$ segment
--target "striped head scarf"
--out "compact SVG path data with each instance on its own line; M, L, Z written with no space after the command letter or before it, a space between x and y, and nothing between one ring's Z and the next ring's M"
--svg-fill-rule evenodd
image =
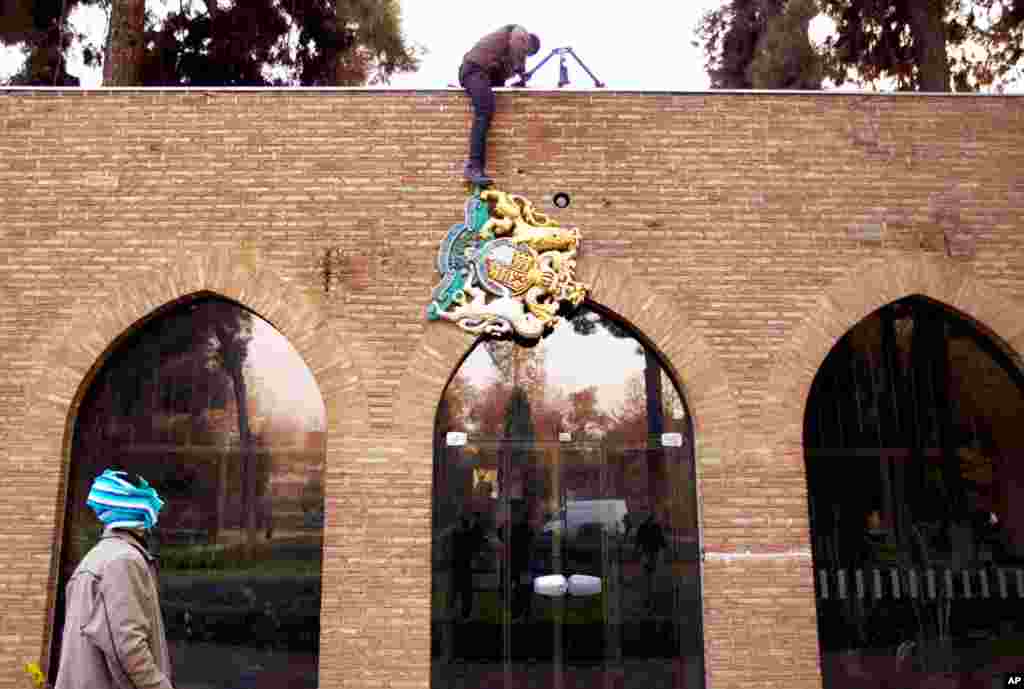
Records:
M107 527L120 528L143 528L149 530L157 523L158 514L165 503L141 476L137 477L141 487L134 486L127 478L127 472L108 469L94 480L86 504L93 509L97 516Z

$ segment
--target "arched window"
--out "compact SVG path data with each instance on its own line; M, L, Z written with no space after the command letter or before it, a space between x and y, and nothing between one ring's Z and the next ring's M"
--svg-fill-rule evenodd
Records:
M1020 368L1006 349L967 317L923 296L911 296L883 307L853 327L833 348L814 379L806 410L804 436L820 640L825 687L928 686L955 678L950 686L986 686L999 674L1024 667L1024 507L1014 499L1024 486L1024 386Z
M698 517L692 420L682 396L657 357L627 325L589 303L535 347L481 339L466 357L447 385L436 419L433 495L432 686L436 689L460 687L703 687L703 659Z
M108 467L118 467L146 478L166 502L150 538L151 549L160 559L159 586L176 687L246 686L317 687L324 492L325 408L312 375L288 341L267 322L237 304L209 295L164 309L116 347L90 384L77 413L69 467L50 668L56 676L63 631L65 585L81 558L97 542L103 526L85 502L93 480Z

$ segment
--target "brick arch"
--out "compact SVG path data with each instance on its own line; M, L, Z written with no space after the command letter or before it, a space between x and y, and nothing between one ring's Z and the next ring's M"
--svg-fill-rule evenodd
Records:
M673 298L654 292L633 269L630 261L605 259L599 262L589 261L577 271L579 279L591 286L590 299L614 313L632 327L662 355L662 362L674 377L693 415L698 471L715 471L724 459L734 455L738 440L738 411L732 387L712 348L687 321L685 308ZM471 348L476 338L447 323L429 324L411 358L396 396L396 416L400 419L408 444L425 463L431 463L435 413L448 380Z
M754 440L769 460L769 471L784 487L786 498L806 501L807 488L803 441L804 414L813 379L833 346L846 332L878 308L907 296L918 294L946 304L978 322L982 328L1017 352L1024 346L1024 324L1016 315L1024 305L1007 298L974 277L970 265L951 261L940 255L908 256L894 253L863 261L820 291L820 298L794 330L789 340L778 350L768 378L765 396ZM807 682L820 685L819 655L809 517L805 508L788 521L792 566L775 574L775 582L803 600L809 614L786 621L798 640L790 649L795 659L815 658L815 670Z
M722 548L723 536L717 525L723 521L718 513L726 483L722 480L743 441L734 389L711 347L687 319L685 306L675 298L654 292L627 260L585 260L578 271L579 278L591 286L591 299L620 317L661 354L663 365L671 372L693 416L699 504L703 505L699 523L706 549ZM430 506L432 499L430 479L433 460L434 423L436 411L446 384L476 339L449 323L429 323L411 357L396 395L395 415L402 433L402 452L412 469L425 478L417 488L416 504ZM725 597L723 591L705 587L702 602L705 658L715 655L715 641L729 635L716 613ZM422 509L414 530L422 542L417 573L423 583L415 591L429 618L430 594L430 529L431 509ZM420 669L419 681L429 683L429 662ZM712 682L719 668L712 662L706 669ZM709 576L705 569L701 579L706 582Z
M327 466L346 462L346 456L359 451L344 440L368 434L369 410L363 390L365 378L359 360L350 353L359 349L351 333L342 334L333 329L310 299L261 263L258 253L221 249L198 255L185 253L158 267L142 271L126 279L113 280L106 290L107 299L94 307L71 310L79 315L37 345L42 352L42 376L27 386L24 419L11 446L22 448L17 454L23 470L45 477L50 487L37 504L57 508L50 531L33 542L34 556L50 559L49 582L40 628L42 660L47 663L55 580L59 564L56 557L65 509L63 498L76 410L99 368L122 340L165 307L198 296L219 296L237 302L269 322L290 341L312 373L325 404L327 431ZM326 521L325 547L343 536L332 537L340 517L333 505L344 489L332 483L329 471L325 476ZM326 566L323 575L323 590L344 586L338 575L331 576ZM323 614L338 618L340 611L330 611L329 596L323 596ZM321 670L329 661L329 648L321 648Z
M776 456L790 467L804 471L803 436L804 413L812 382L825 358L839 339L856 324L880 307L907 296L918 294L946 304L976 321L982 329L1010 350L1010 354L1019 361L1018 352L1024 350L1024 321L1020 317L1024 304L1013 300L975 278L968 264L952 262L942 256L920 254L916 256L894 255L865 261L825 288L816 306L797 328L788 342L779 352L770 376L763 414L762 428L769 429ZM809 539L806 532L804 543L809 548Z

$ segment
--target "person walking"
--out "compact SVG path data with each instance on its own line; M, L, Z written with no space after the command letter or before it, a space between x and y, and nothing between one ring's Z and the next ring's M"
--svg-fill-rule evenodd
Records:
M94 480L86 503L105 526L100 540L85 556L72 575L66 586L67 605L60 659L54 689L172 689L170 660L158 595L156 559L149 553L147 540L164 502L142 477L131 477L125 472L108 469Z
M489 128L495 109L494 87L503 85L514 75L520 76L520 85L525 84L525 60L540 50L540 39L519 25L509 24L481 38L464 56L459 72L459 82L471 99L474 111L474 115L469 144L469 157L465 163L463 175L466 180L479 186L488 186L493 180L485 173L486 159L486 141Z
M667 545L662 526L656 520L654 512L651 512L637 530L636 535L636 546L640 550L647 583L647 603L648 611L652 612L655 608L654 598L655 578L660 553Z
M485 543L486 536L478 513L473 513L472 517L464 514L460 519L458 525L452 535L451 562L453 584L451 602L453 606L456 598L460 599L461 605L460 620L465 621L471 617L473 609L473 562Z

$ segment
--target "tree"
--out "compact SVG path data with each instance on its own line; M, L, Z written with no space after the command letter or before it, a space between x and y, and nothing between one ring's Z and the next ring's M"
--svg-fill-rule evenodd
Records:
M660 447L660 436L664 429L664 419L661 374L661 364L653 350L639 343L637 343L637 353L643 355L645 359L644 379L645 385L646 413L648 432L652 450ZM613 319L605 317L591 310L581 309L569 319L575 332L582 335L592 335L600 328L615 338L624 339L634 339L634 333Z
M591 386L569 394L568 399L568 409L563 421L567 429L575 435L584 436L596 433L604 434L607 430L612 417L598 409L597 394L597 386Z
M397 0L243 0L197 3L184 0L163 16L146 11L145 0L0 0L0 44L25 44L28 57L23 72L14 78L15 83L78 85L77 79L65 72L65 56L74 39L82 42L86 66L103 65L105 85L251 85L302 85L325 86L387 82L394 74L417 69L419 53L402 36L400 6ZM67 19L78 5L96 5L110 9L110 27L102 50L85 36L71 33Z
M399 4L393 0L294 0L284 4L274 0L239 0L224 8L213 2L205 13L185 4L148 29L143 84L349 86L388 81L395 74L415 70L418 66L417 51L407 44L401 32Z
M173 412L187 412L195 419L211 407L211 399L223 399L232 394L235 398L242 488L243 525L246 530L246 552L250 555L255 541L256 486L264 477L257 472L253 449L254 442L249 420L249 397L244 372L252 330L252 314L227 301L210 300L196 303L153 320L140 331L135 345L127 347L113 359L105 378L111 402L107 405L113 415L145 423L155 416ZM218 506L222 507L227 465L220 470ZM223 509L219 509L213 536L215 541L223 525Z
M517 479L525 488L536 484L536 470L533 449L535 434L529 396L524 389L516 387L512 391L505 409L504 419L503 450L501 454L506 461L500 462L498 468L498 482L502 489ZM503 475L507 466L510 476Z
M110 20L103 62L103 76L104 84L110 86L129 86L140 85L145 51L145 0L110 0Z
M754 88L750 72L757 50L758 40L767 28L769 18L779 16L786 0L732 0L718 9L706 12L695 32L705 53L705 68L711 80L711 87L719 89L749 89Z
M75 36L69 31L67 19L74 5L75 0L0 0L0 44L25 44L26 59L21 71L11 79L11 83L18 85L47 86L77 86L80 81L67 72L64 56Z
M1014 0L822 0L822 10L836 22L837 38L826 40L825 49L829 77L839 85L850 79L850 70L864 83L875 83L884 78L895 79L898 89L942 92L951 90L970 91L989 86L1009 76L1019 65L1024 47L1024 1Z
M637 354L644 355L645 365L643 374L644 388L644 413L643 417L646 421L646 443L645 460L651 497L657 504L659 491L664 489L661 479L664 475L665 459L660 439L665 427L661 364L653 350L637 342ZM634 333L617 321L588 309L581 309L569 319L576 333L584 335L592 335L601 328L613 337L624 339L635 339ZM620 438L620 434L612 432L610 440Z
M257 481L258 477L252 432L249 422L247 383L243 372L248 354L248 346L252 338L252 313L223 302L210 302L210 308L199 310L193 326L200 337L205 335L212 368L218 368L230 378L236 402L239 439L241 471L243 523L245 533L244 552L245 558L250 560L256 540Z
M766 89L814 90L821 88L823 73L823 61L809 38L809 23L819 12L814 0L789 0L781 13L768 17L766 27L757 40L753 57L747 70L753 88Z
M1024 0L785 0L733 0L721 8L706 13L697 28L698 45L702 45L713 88L754 88L753 75L759 71L770 77L765 83L788 88L813 80L794 79L794 74L816 75L815 63L822 61L824 75L838 86L850 81L875 86L891 79L898 90L945 91L971 91L993 86L1000 89L1019 75L1021 58L1024 54ZM826 39L820 51L807 52L806 28L814 6L836 23L835 36ZM755 57L776 55L758 67ZM800 39L779 40L785 34Z
M526 390L536 400L543 398L546 385L546 358L543 344L539 343L532 347L524 347L511 340L486 340L483 345L495 368L501 383Z

